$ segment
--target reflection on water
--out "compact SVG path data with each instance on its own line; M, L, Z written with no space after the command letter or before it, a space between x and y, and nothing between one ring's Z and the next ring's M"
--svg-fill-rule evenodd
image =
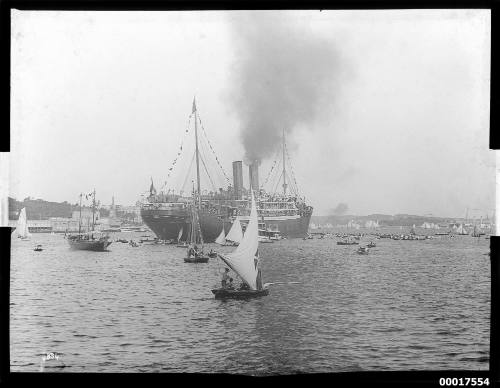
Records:
M183 262L185 250L174 246L144 245L138 248L115 242L108 252L71 251L61 235L35 234L30 242L13 239L11 273L11 371L39 371L41 355L54 351L61 355L59 359L45 362L45 371L92 372L221 372L254 374L378 370L488 369L490 281L489 240L464 236L422 241L379 240L369 255L357 255L353 246L336 246L336 239L308 240L296 239L261 245L264 282L275 282L269 296L249 301L218 301L209 290L218 284L222 264L214 258L207 264L188 264ZM45 251L33 252L35 243L42 243ZM131 238L131 234L121 233L112 237ZM230 252L233 247L213 248Z

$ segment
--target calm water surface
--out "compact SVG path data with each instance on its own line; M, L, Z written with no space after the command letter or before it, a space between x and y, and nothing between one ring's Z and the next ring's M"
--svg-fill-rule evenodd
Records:
M29 242L13 238L11 265L10 335L11 371L40 371L41 355L50 352L61 353L60 360L45 363L45 371L84 372L221 372L255 374L278 374L304 372L330 372L376 370L488 369L490 289L489 240L460 236L421 241L378 240L368 256L355 254L356 246L336 246L337 239L289 240L260 245L264 282L272 282L269 296L249 301L220 301L214 299L210 289L218 285L223 265L215 258L207 264L189 264L182 262L186 249L152 244L135 248L114 241L109 252L71 251L62 235L34 234ZM119 233L112 238L139 238L141 234ZM36 243L44 244L44 252L33 252ZM235 248L224 247L219 250L228 252Z

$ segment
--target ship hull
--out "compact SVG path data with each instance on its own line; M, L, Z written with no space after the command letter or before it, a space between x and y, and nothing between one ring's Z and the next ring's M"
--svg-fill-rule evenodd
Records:
M177 240L181 228L183 232L180 240L186 241L188 237L188 232L190 229L190 218L188 212L180 212L174 215L170 212L164 214L160 211L142 210L141 215L144 222L155 234L160 240ZM311 214L310 213L294 218L286 218L280 217L276 218L270 217L264 217L265 224L273 230L278 230L283 237L292 238L301 238L307 235ZM219 235L223 227L226 234L229 232L232 224L228 219L216 214L209 214L201 212L199 220L204 242L214 242Z
M106 248L112 243L109 241L98 241L78 240L74 240L68 239L68 243L69 243L71 249L76 250L100 251L106 251L107 249Z

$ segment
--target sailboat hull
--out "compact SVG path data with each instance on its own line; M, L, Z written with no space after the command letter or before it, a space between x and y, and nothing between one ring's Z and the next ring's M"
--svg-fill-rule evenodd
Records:
M215 299L247 299L265 296L269 294L269 289L255 290L232 290L226 289L220 288L222 289L213 289L211 290L215 297Z

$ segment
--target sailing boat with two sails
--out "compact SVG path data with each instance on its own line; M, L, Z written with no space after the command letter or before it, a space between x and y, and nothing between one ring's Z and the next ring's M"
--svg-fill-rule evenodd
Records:
M211 289L216 299L237 298L248 298L264 296L269 294L269 289L262 284L262 274L259 267L258 240L258 225L257 212L254 195L252 191L252 199L250 219L243 237L238 247L232 253L226 254L218 254L219 258L239 276L243 282L243 287L237 290L224 287L216 289Z
M106 251L106 248L112 243L109 238L109 235L95 231L95 211L96 205L95 194L95 190L91 193L92 199L92 223L91 230L89 230L85 233L82 233L81 227L82 215L82 198L83 194L80 194L80 204L79 227L78 234L71 234L66 237L71 249L76 250L102 251Z
M19 215L18 222L16 228L17 237L23 240L27 240L31 237L31 233L29 231L27 223L26 208L22 208Z

